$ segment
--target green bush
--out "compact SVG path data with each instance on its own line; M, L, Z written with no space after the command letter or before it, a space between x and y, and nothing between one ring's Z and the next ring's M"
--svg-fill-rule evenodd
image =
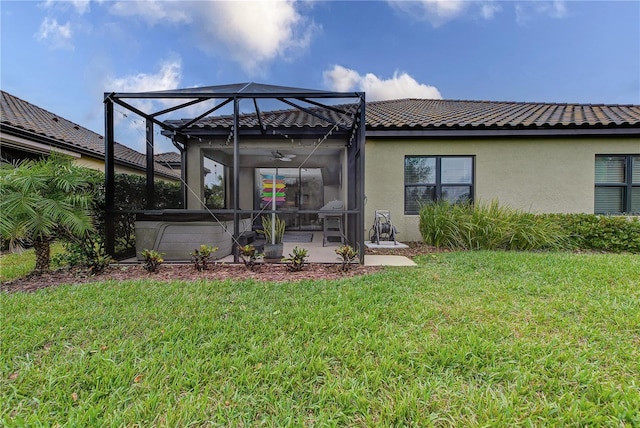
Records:
M304 248L300 248L296 246L293 250L289 255L289 258L285 259L287 263L287 267L289 271L293 272L297 272L302 270L305 266L308 255L308 250Z
M114 178L115 192L114 208L119 211L132 210L141 210L146 209L146 177L120 173L116 173ZM105 178L103 172L94 170L86 169L86 178L91 186L93 197L93 203L91 207L96 231L95 239L101 241L105 239L105 213L106 207L104 183ZM127 213L116 214L114 227L115 243L115 251L117 255L135 255L135 214ZM180 184L155 181L154 208L158 209L171 208L180 208L182 204Z
M158 271L159 267L164 261L162 254L155 250L145 249L140 253L144 259L143 268L149 272L154 273Z
M107 254L104 245L104 239L93 232L80 239L74 239L67 242L63 242L64 252L56 255L52 260L59 265L66 265L73 267L86 268L92 275L96 275L105 271L114 260Z
M357 250L349 245L343 245L338 248L335 251L336 254L341 257L341 270L345 272L349 270L354 262L355 263L356 259L358 256L358 250Z
M190 253L194 266L198 271L207 270L211 260L212 254L218 250L218 247L212 247L205 244L201 244L199 248Z
M539 216L553 221L568 234L568 241L570 248L575 249L604 251L611 252L621 252L640 253L640 218L608 216L589 214L547 214Z
M419 226L424 242L439 248L446 248L472 250L486 249L491 250L529 250L559 248L564 248L566 244L566 236L562 229L551 219L501 205L495 200L488 203L479 202L475 204L467 203L452 204L446 200L426 205L421 209Z

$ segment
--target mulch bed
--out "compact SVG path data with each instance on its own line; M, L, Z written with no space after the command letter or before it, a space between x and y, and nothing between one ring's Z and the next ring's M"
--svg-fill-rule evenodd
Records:
M158 272L152 273L145 271L141 265L113 265L100 275L90 275L85 271L78 269L62 269L39 275L30 275L0 284L0 292L31 292L40 289L65 284L83 284L95 282L112 280L117 281L152 279L158 281L168 281L181 280L186 281L209 280L225 280L229 279L239 281L253 279L259 281L286 282L308 280L331 280L367 274L379 271L381 267L353 265L346 273L342 271L339 264L321 264L315 263L307 264L301 272L289 272L285 264L272 264L268 263L260 264L254 271L247 269L243 264L216 264L204 271L197 271L191 264L173 264L165 263L160 266ZM419 243L408 243L409 248L403 249L367 249L366 254L383 254L400 255L412 258L417 255L438 252L435 248Z

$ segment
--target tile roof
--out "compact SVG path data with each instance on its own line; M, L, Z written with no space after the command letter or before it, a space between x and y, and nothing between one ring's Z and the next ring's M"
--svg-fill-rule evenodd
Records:
M622 126L640 126L640 105L557 104L513 102L437 100L421 99L402 99L367 103L367 126L371 128L392 128L492 128L496 129L509 128L593 127Z
M568 104L480 101L438 100L428 99L400 99L394 100L366 102L366 121L368 130L402 129L408 130L451 129L503 130L508 129L576 129L628 127L635 128L640 127L640 105ZM262 123L268 128L330 128L331 124L312 115L296 109L261 112ZM231 129L234 117L227 115L202 118L189 129ZM324 115L334 121L350 125L353 110L350 105L336 106L348 111L349 115L314 107L308 110ZM240 128L259 128L259 123L255 114L241 114L239 118ZM187 124L188 119L167 122L173 125Z
M155 161L162 164L179 164L182 162L180 153L176 152L166 152L164 153L159 153L154 155Z
M0 124L5 132L11 129L27 131L44 138L51 145L75 149L100 159L104 159L105 152L103 136L98 134L48 111L12 95L4 91L0 91ZM136 151L116 142L114 146L114 156L116 164L124 165L146 171L146 155ZM180 177L180 172L176 172L162 165L156 164L155 172L159 175L175 179Z

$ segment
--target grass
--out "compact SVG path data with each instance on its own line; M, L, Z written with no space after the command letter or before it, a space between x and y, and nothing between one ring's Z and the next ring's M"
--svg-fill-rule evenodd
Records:
M62 286L28 294L2 295L2 319L0 359L0 420L6 426L430 426L640 426L640 257L628 255L545 253L461 252L419 257L417 268L389 268L373 275L346 280L276 284L259 282L109 282L80 286Z
M24 276L32 272L35 267L35 255L33 249L28 249L21 252L12 253L8 253L0 255L0 282L6 281ZM61 243L57 243L51 244L51 257L52 257L65 251Z

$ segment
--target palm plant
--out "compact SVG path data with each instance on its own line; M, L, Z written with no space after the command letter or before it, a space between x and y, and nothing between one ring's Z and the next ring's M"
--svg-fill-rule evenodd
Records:
M40 160L24 160L16 166L4 165L0 168L0 236L9 241L10 246L23 245L33 245L36 256L36 264L34 273L42 273L49 270L50 255L50 242L56 238L75 237L82 237L94 228L89 210L91 198L84 168L73 165L70 158L53 155Z

